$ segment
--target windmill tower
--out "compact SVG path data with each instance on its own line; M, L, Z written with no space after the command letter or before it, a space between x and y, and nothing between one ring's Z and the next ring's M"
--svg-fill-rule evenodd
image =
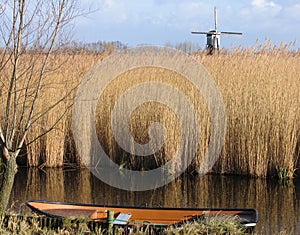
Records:
M215 25L214 30L211 30L207 32L203 32L193 31L192 34L206 34L207 39L206 48L208 49L208 53L211 54L212 54L214 50L219 50L220 46L220 38L221 34L227 34L238 35L242 35L242 33L236 32L230 32L218 31L217 18L217 9L218 8L214 7L214 21Z

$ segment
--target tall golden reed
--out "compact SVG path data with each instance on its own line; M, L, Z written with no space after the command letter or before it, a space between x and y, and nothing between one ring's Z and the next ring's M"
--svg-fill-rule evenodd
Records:
M300 93L298 84L300 79L299 53L290 52L287 48L273 49L267 45L258 50L253 48L222 53L207 57L203 52L193 56L204 65L215 80L223 96L226 108L227 120L227 130L225 144L221 155L212 172L228 174L239 174L263 177L270 175L275 175L283 171L286 177L292 177L297 166L299 154L299 109ZM159 121L164 124L168 132L167 140L163 149L151 158L138 158L122 151L114 140L110 125L111 111L116 101L127 88L135 84L150 80L160 81L170 84L185 93L189 97L196 108L200 126L201 134L200 143L195 161L189 170L194 171L198 170L208 145L210 132L210 121L207 108L200 94L184 79L165 73L161 76L156 72L155 78L148 78L149 71L136 71L130 74L124 73L108 86L102 98L98 108L99 114L98 138L112 158L117 162L131 168L148 169L162 165L171 158L180 144L180 126L171 110L158 104L146 104L135 111L131 118L132 135L141 143L149 141L147 134L147 128L153 121ZM174 103L181 104L177 97L169 97ZM136 94L137 99L144 94Z
M300 130L299 122L300 100L299 82L300 66L300 52L291 52L286 48L273 49L269 47L239 49L209 56L204 53L194 53L194 58L203 64L215 80L222 94L226 108L227 122L226 138L222 153L212 171L216 173L241 174L263 177L276 174L283 169L290 178L298 166ZM141 71L135 70L136 74L132 71L122 74L107 87L100 100L97 110L97 133L100 142L111 158L122 166L137 169L152 169L171 159L180 142L180 125L174 112L164 105L151 102L145 104L135 110L130 117L130 124L131 132L137 142L145 143L150 140L146 130L151 123L158 121L165 125L167 132L167 139L163 149L149 158L136 157L127 153L120 148L114 139L111 128L111 111L118 98L126 89L135 84L150 80L162 81L171 85L182 91L190 100L196 108L201 135L196 158L189 170L194 171L198 170L208 145L210 132L210 120L207 107L201 95L188 80L170 75L162 75L162 71L156 71L159 75L155 77L148 77L149 71ZM65 116L52 131L28 147L28 162L30 166L37 166L42 164L47 167L53 167L62 166L66 163L75 163L80 166L80 156L77 156L71 133L71 108ZM48 89L42 94L43 99L39 103L41 108L51 99L57 98L79 84L87 71L106 55L100 55L82 53L69 55L61 53L52 57L53 68L58 68L51 72L47 78ZM40 134L45 126L49 126L56 121L60 114L71 106L74 92L70 98L55 108L36 124L29 134L28 139L32 139ZM176 97L168 97L177 103ZM141 95L137 93L136 100Z
M261 50L260 53L255 53L251 50L210 57L207 57L202 61L215 79L223 95L227 111L227 128L226 143L224 147L222 156L215 167L215 171L225 173L249 174L255 176L262 176L273 175L282 169L286 170L288 177L291 177L297 167L299 154L299 133L300 129L299 120L300 103L299 74L300 70L299 63L299 53L294 53L290 52L285 48L279 49Z

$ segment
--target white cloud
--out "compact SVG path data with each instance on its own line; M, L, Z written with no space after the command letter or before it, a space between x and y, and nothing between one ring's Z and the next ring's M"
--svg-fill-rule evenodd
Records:
M254 8L261 9L271 8L280 10L282 9L281 5L278 4L272 1L262 0L252 0L251 4Z
M244 21L248 22L254 26L253 22L262 22L266 24L272 23L273 20L281 14L283 10L283 6L279 5L280 4L273 2L275 1L261 0L252 0L250 6L244 6L244 7L240 9L239 14L243 17Z
M109 23L121 23L127 20L128 16L126 7L123 1L115 0L103 0L102 2L103 4L99 12L99 13L101 20L102 20Z

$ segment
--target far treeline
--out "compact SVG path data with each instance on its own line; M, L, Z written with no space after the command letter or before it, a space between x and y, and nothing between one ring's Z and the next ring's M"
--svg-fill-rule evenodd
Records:
M130 48L130 46L119 41L114 41L110 42L104 41L90 42L72 41L65 44L61 45L60 44L58 49L61 51L71 53L71 54L78 53L102 53L105 51L121 50ZM168 47L177 49L189 54L194 53L199 50L201 50L200 44L187 41L184 42L182 42L174 44L168 42L163 45L166 47ZM139 46L143 46L142 43L141 45L137 45Z
M225 49L209 57L205 51L190 49L195 60L203 64L214 79L223 97L226 110L227 121L225 142L220 157L212 169L211 173L246 175L256 177L269 177L277 176L287 178L293 178L300 165L299 157L300 151L300 91L299 87L300 77L300 51L291 51L288 46L277 47L267 44L246 49L238 48L229 51ZM77 153L72 134L72 105L76 92L76 88L90 69L118 49L123 49L128 47L120 42L110 43L98 43L86 45L73 42L73 46L66 47L51 54L48 59L49 65L42 86L47 89L42 89L34 111L36 115L40 115L47 103L52 100L59 100L62 95L67 98L53 106L31 125L21 152L17 159L19 165L25 165L31 167L82 167L83 163ZM132 134L137 142L146 143L150 140L146 130L152 122L161 122L166 128L168 133L166 142L161 150L146 160L129 154L122 150L114 140L110 122L112 108L120 95L129 87L140 82L144 82L140 75L148 71L137 71L136 75L125 73L107 86L100 100L97 110L97 128L99 141L106 151L115 162L130 169L142 169L146 170L156 168L171 159L180 142L180 126L172 110L158 104L148 103L140 107L132 114L130 126ZM195 106L201 131L200 142L196 157L188 171L196 174L208 145L210 132L210 120L207 107L201 95L191 85L188 81L162 75L157 81L166 82L184 92ZM31 53L39 53L36 51L29 51L19 56L19 66L26 68L31 68ZM0 89L0 97L1 103L6 102L6 88L10 86L5 80L1 80ZM1 71L3 77L12 71L8 59L7 64ZM42 52L38 60L34 61L35 67L42 66L43 56ZM6 111L0 105L0 114ZM176 97L170 97L176 104ZM143 94L136 94L137 99ZM0 115L0 122L4 121Z

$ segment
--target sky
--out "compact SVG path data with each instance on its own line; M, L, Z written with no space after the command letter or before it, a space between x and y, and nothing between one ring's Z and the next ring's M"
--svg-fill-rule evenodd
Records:
M129 46L135 46L143 44L164 45L167 43L176 44L183 42L187 42L198 43L201 48L205 48L206 40L205 35L199 35L191 34L191 31L206 31L214 28L214 5L218 10L218 29L221 31L229 31L242 32L243 36L221 35L221 47L225 47L229 49L240 45L244 47L254 46L256 43L263 44L269 39L273 44L279 46L281 42L288 44L296 40L295 48L300 48L300 0L211 0L107 0L80 0L80 9L86 9L96 10L88 15L77 18L74 27L74 39L83 42L112 41L119 41Z

